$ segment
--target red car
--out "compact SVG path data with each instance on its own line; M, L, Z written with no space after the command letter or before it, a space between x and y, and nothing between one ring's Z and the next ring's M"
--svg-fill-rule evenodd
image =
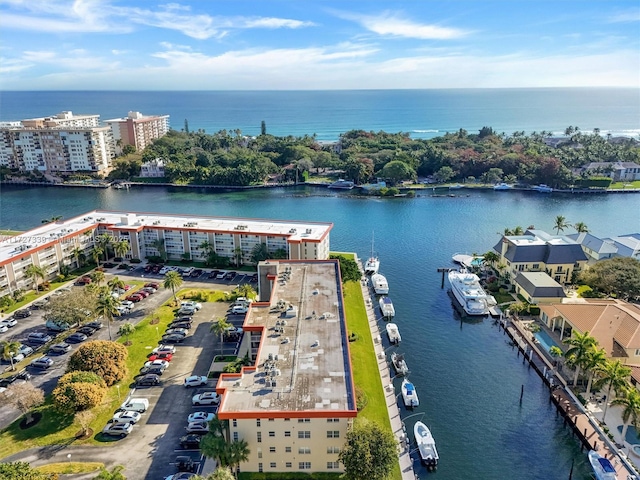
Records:
M137 294L128 295L130 296L126 297L126 300L133 302L137 302L141 301L141 300L146 297Z
M149 292L142 290L138 290L140 291L135 292L135 295L138 295L143 297L144 298L148 297L150 294Z
M164 360L169 362L172 360L173 354L169 352L163 352L161 353L152 354L152 355L148 357L149 361L160 360Z
M159 289L159 284L156 282L149 282L144 285L145 287L149 287L153 288L157 290Z

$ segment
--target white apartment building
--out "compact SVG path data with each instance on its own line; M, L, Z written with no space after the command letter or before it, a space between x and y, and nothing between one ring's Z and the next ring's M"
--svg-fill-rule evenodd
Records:
M83 171L102 173L107 171L115 154L115 144L110 126L99 126L99 115L88 115L74 116L72 112L63 112L55 117L47 117L23 120L17 127L14 122L0 127L0 165L27 171L37 170L55 174Z
M242 369L240 374L221 374L216 389L222 396L217 416L229 424L228 441L246 440L250 451L249 460L240 466L242 471L257 472L343 472L343 467L337 459L357 411L339 267L337 260L311 261L269 260L258 264L259 301L251 304L243 325L244 335L240 350L250 351L254 365Z
M125 145L131 145L135 147L137 151L141 151L155 139L159 138L167 134L170 129L169 122L169 115L153 116L146 116L138 112L129 111L127 118L121 118L106 120L105 123L111 126L116 144L119 144L118 149Z
M140 176L148 178L160 178L165 176L164 164L164 160L161 158L157 158L144 163L141 166Z
M39 226L31 231L0 241L0 296L6 295L18 288L30 288L30 283L23 275L30 264L46 267L51 276L58 272L59 264L74 265L76 261L73 252L80 248L88 258L95 236L105 233L119 240L128 240L130 249L124 257L140 259L163 255L172 260L180 260L186 257L194 261L204 262L208 254L202 243L208 243L218 255L230 259L233 263L250 264L253 247L264 242L270 254L283 253L290 259L313 260L329 258L329 234L334 224L323 223L220 217L214 217L102 211L92 211L78 217Z

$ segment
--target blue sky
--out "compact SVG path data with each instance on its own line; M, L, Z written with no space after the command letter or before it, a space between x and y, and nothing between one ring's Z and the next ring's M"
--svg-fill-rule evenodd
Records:
M172 2L109 0L0 0L0 90L246 90L515 87L640 86L640 2L636 0L438 0L387 1L221 0L189 0Z

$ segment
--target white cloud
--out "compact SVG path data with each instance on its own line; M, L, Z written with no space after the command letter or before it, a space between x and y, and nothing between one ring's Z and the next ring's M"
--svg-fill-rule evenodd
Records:
M74 50L66 51L62 54L58 52L50 50L42 50L38 51L32 50L23 52L21 61L34 65L50 65L59 68L75 71L87 71L96 70L105 71L120 68L119 62L107 61L82 49L76 49Z
M610 23L623 23L640 22L640 9L631 9L626 11L622 11L609 16L606 20Z
M434 24L417 23L409 19L403 17L397 13L387 11L377 15L365 15L345 13L337 13L338 16L345 19L355 21L368 30L379 35L386 36L410 38L423 39L448 40L463 37L469 34L469 32L459 29L439 26Z
M0 57L0 74L8 74L15 73L31 68L34 64L25 60L4 58Z
M248 19L243 20L245 28L265 28L269 29L286 28L295 29L299 28L315 26L316 24L312 22L270 17L260 17L262 18Z

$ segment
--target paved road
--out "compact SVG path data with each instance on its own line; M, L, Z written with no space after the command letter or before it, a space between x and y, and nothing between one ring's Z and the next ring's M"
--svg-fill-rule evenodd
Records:
M186 416L196 410L215 411L215 407L191 407L191 396L206 389L213 390L215 380L199 390L185 389L182 385L184 377L192 374L206 375L214 356L220 352L219 338L210 331L210 320L224 315L229 305L224 302L203 303L203 309L195 315L192 332L184 343L177 346L178 350L168 370L162 377L162 386L135 390L135 396L144 396L150 400L150 408L129 437L118 441L109 448L64 446L48 447L21 452L10 459L26 459L36 465L64 459L69 452L78 461L104 461L108 457L107 465L121 464L125 466L125 474L129 480L157 479L176 472L173 462L178 454L186 454L201 462L200 452L179 450L179 438L185 434ZM132 315L121 320L139 321L168 299L172 292L162 289L138 304ZM183 288L208 287L229 291L237 285L238 277L231 282L205 278L184 280ZM64 369L65 361L58 361L56 366L34 379L35 384L43 387L47 391L52 390ZM35 314L20 326L21 330L15 330L12 335L18 337L36 329L44 330L42 317ZM118 270L118 276L135 278L144 281L161 280L161 276L143 275L142 269L124 275ZM0 426L6 425L18 417L18 412L7 412L5 407L0 414ZM237 342L225 341L222 352L229 354L237 353ZM229 321L238 326L242 324L244 315L229 316ZM108 338L107 329L103 329L92 338ZM57 360L69 358L67 353Z

